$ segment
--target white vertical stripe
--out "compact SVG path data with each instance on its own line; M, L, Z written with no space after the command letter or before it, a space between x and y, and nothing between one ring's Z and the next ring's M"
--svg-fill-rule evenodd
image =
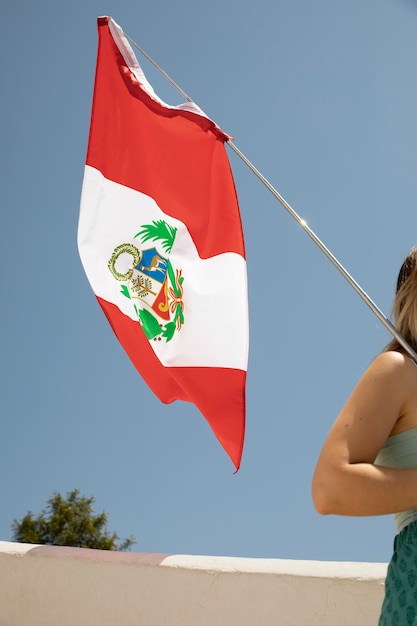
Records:
M141 193L108 180L96 169L86 166L82 193L78 240L81 259L94 293L105 300L116 305L122 313L137 321L132 301L120 294L122 283L116 280L108 268L108 262L115 248L122 243L131 243L140 248L152 248L155 242L141 244L139 239L134 237L144 224L163 219L178 229L170 258L173 267L182 270L184 295L184 324L169 342L163 340L150 342L161 362L167 366L201 366L234 368L246 370L248 353L248 327L246 261L237 253L225 253L202 261L184 223L165 215L153 199Z

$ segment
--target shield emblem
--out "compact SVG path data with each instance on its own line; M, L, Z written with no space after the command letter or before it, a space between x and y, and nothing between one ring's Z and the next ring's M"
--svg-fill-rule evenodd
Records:
M168 259L164 257L154 247L141 251L140 261L134 268L133 274L129 282L131 290L161 318L165 321L170 319L168 300L168 286L167 275Z

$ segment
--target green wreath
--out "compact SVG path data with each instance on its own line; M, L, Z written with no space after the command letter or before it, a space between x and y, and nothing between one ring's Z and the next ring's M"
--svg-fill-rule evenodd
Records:
M142 256L140 251L132 244L128 243L123 243L118 246L114 249L113 253L108 263L108 267L114 277L119 281L129 281L133 274L133 268L138 265L140 261ZM116 263L119 257L125 253L130 254L133 258L132 268L131 268L124 274L120 273L116 268Z

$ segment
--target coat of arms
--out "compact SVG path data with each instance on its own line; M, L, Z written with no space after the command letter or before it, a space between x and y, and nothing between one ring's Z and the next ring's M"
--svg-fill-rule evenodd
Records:
M180 330L184 322L183 281L182 270L175 269L170 262L169 256L174 242L177 229L163 220L159 220L143 226L133 238L139 238L142 245L149 241L155 242L154 246L145 249L129 243L122 243L115 248L108 263L108 267L115 279L124 283L121 287L121 293L132 301L138 319L148 339L170 341L176 332Z

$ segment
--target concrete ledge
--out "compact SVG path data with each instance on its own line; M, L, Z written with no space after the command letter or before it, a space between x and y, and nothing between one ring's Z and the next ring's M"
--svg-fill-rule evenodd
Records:
M383 595L386 564L324 562L314 561L129 553L0 542L0 626L287 626L369 626L376 625Z

